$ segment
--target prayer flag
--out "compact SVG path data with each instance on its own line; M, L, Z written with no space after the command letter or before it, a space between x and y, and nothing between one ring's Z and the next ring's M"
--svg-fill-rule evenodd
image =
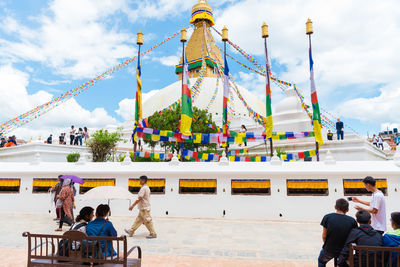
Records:
M182 102L181 109L181 114L180 131L183 135L188 136L192 135L191 134L192 114L192 106L191 91L189 88L188 61L187 63L186 53L184 51L183 59L182 86L182 94L181 98Z
M320 111L317 94L315 85L314 76L313 62L312 55L311 45L310 43L309 52L310 72L310 82L311 94L311 98L313 113L313 125L315 137L315 141L319 143L319 145L323 145L323 140L321 130L321 120Z
M223 125L223 134L225 135L229 135L228 124L228 119L227 114L228 116L227 106L229 98L229 70L227 62L226 55L224 55L224 79L223 101L223 119L222 117Z
M142 98L141 91L142 87L141 78L141 71L140 58L140 54L138 55L137 66L137 70L136 74L137 82L137 87L135 103L135 128L138 127L142 119ZM137 135L135 132L134 136L134 140L137 141Z

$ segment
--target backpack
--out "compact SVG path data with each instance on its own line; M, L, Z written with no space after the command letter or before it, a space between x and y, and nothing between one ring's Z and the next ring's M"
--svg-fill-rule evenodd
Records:
M69 244L69 240L67 239L63 239L59 242L58 247L58 256L63 256L68 257L69 255L69 248L70 248ZM82 227L87 225L87 223L80 223L75 226L71 226L70 230L77 230L81 228ZM65 251L65 256L64 254Z

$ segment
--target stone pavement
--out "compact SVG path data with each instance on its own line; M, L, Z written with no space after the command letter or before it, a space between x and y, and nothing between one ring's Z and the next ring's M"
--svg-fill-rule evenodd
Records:
M145 238L148 233L144 225L138 229L136 235L128 240L128 246L140 245L144 255L144 266L197 266L197 264L185 265L189 261L193 261L202 265L221 266L314 266L321 246L321 228L318 223L305 223L239 220L209 219L163 218L155 218L154 223L159 238L149 240ZM16 249L17 254L26 256L26 239L21 236L22 232L27 231L34 233L45 233L54 234L57 226L50 215L1 215L0 220L0 247L0 257L13 254L11 249ZM123 228L129 228L135 217L117 217L111 216L110 220L114 225L120 235L124 235ZM166 265L165 261L173 260L174 265ZM147 259L151 260L152 264L145 265Z

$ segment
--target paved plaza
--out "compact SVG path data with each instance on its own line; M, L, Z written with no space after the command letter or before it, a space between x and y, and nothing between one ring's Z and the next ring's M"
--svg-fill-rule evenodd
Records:
M135 236L128 239L128 246L140 245L144 255L143 266L279 266L315 266L317 256L321 246L321 228L318 223L298 223L288 222L231 220L167 218L155 218L155 226L159 238L149 240L145 238L148 233L144 226L139 228ZM3 215L0 219L0 224L4 227L0 228L0 258L7 259L8 265L0 262L0 266L24 266L26 258L26 239L21 236L22 232L55 234L56 224L50 215ZM124 234L123 229L129 227L133 221L134 217L112 217L110 219L120 235Z

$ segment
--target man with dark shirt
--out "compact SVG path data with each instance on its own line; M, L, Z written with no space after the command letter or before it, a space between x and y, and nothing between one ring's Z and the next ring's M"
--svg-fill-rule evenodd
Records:
M47 139L47 143L50 144L52 144L52 134L50 134L50 135Z
M337 136L337 140L343 140L344 136L344 132L343 131L344 125L342 121L341 121L339 117L337 120L336 126Z
M351 230L349 235L343 248L338 259L338 265L341 267L347 267L349 266L346 261L349 255L349 245L353 243L357 245L364 246L382 246L382 238L381 234L374 230L370 224L371 222L371 216L369 212L364 210L359 210L356 214L357 221L360 226ZM359 259L361 258L361 266L381 266L381 256L377 255L376 259L374 259L374 252L372 251L368 252L369 256L368 258L364 251L360 258L357 250L354 256L354 266L359 266ZM374 264L375 261L377 265ZM368 264L367 261L367 257L368 259Z
M330 129L329 131L328 129L327 135L327 139L331 141L332 139L333 141L333 134Z
M327 263L332 259L338 257L344 245L348 235L352 229L357 227L357 223L352 217L345 215L348 211L349 205L348 201L342 198L336 201L335 209L337 213L331 213L324 216L321 222L321 226L323 227L322 239L324 243L318 259L318 267L325 267Z
M6 142L5 138L1 138L0 147L4 147L6 145L7 141Z

